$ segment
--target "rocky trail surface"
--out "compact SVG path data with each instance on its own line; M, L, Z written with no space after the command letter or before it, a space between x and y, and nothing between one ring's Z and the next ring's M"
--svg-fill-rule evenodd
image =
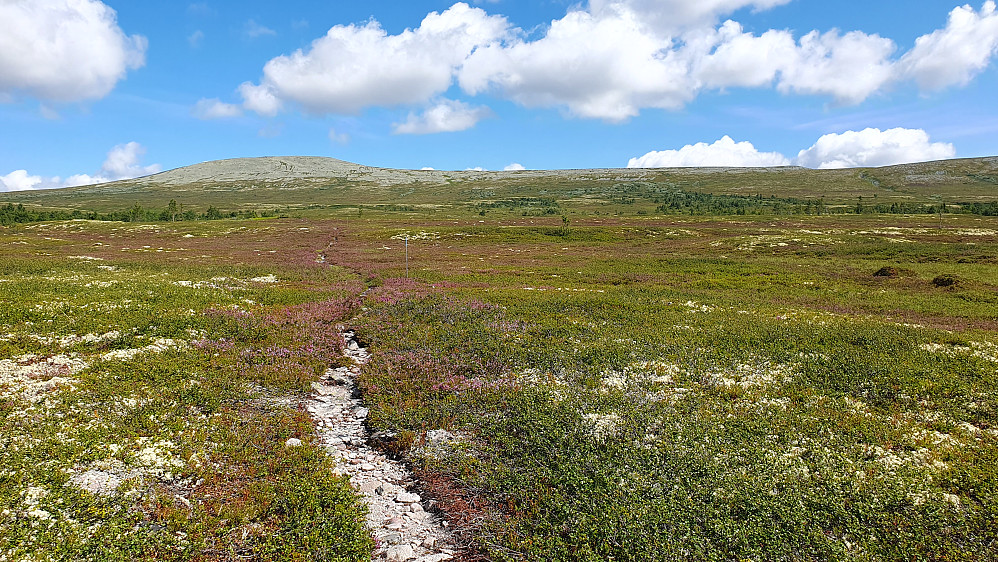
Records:
M364 424L368 411L356 393L355 377L371 355L357 341L354 332L349 330L342 333L346 346L345 354L355 365L327 370L320 381L312 383L313 392L307 402L307 410L316 422L321 443L338 462L337 472L348 477L353 487L361 493L368 506L367 524L378 543L373 560L431 562L438 562L451 559L455 553L444 521L427 511L432 505L411 490L415 484L414 477L405 466L367 445L368 433Z

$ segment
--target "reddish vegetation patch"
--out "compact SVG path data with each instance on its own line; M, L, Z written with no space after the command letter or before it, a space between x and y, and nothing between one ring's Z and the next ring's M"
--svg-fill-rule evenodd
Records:
M426 296L432 292L433 288L424 283L410 278L398 277L383 279L381 284L370 291L367 296L376 303L389 304L393 304L405 299L409 299L420 298Z
M477 546L474 539L479 536L478 532L489 513L495 511L494 507L482 496L476 494L468 488L461 485L457 479L449 475L423 469L419 469L414 473L420 486L420 495L432 499L450 527L458 551L453 559L457 562L480 562L491 560Z
M58 231L58 237L64 242L54 249L64 256L84 254L112 261L124 259L160 263L164 261L191 261L201 263L223 263L227 265L241 265L280 266L285 269L315 268L322 250L330 244L339 233L334 223L327 221L311 221L287 219L263 221L231 221L232 229L229 233L204 236L184 237L184 223L157 225L158 229L143 230L127 223L114 230L97 232L87 229ZM54 234L49 230L28 231L40 236Z

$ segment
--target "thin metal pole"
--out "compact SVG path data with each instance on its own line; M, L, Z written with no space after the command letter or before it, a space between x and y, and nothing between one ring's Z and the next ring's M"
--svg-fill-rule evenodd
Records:
M406 275L407 279L409 276L409 263L408 248L408 244L409 238L407 233L405 240L405 253Z

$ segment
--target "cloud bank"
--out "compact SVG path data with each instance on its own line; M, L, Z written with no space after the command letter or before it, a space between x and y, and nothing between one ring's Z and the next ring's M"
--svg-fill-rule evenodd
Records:
M761 167L795 165L811 168L826 169L861 167L874 167L953 158L956 154L954 146L948 143L932 143L924 130L897 128L884 131L873 128L868 128L862 131L849 131L839 134L828 134L823 136L810 148L800 151L796 158L792 160L777 152L760 152L749 141L737 142L726 136L712 144L699 143L676 150L652 151L640 157L630 158L627 168L686 167Z
M862 131L850 131L840 134L828 134L823 136L810 148L800 151L795 161L798 165L820 169L882 166L953 158L956 154L955 147L948 143L932 143L924 130L897 128L884 131L874 128L868 128Z
M746 31L740 23L722 18L740 9L768 10L790 0L595 0L576 6L538 32L521 30L502 17L459 2L442 12L430 12L418 27L391 36L374 19L363 25L337 25L305 49L269 60L258 83L246 82L239 87L243 108L269 117L292 105L310 114L355 114L368 107L425 106L455 85L467 95L492 94L527 107L560 108L577 117L622 122L649 108L679 109L705 92L737 88L772 89L786 95L820 96L840 105L855 105L901 84L911 83L926 92L966 84L989 66L998 52L998 17L994 0L987 0L978 11L968 5L952 9L945 27L920 36L912 49L903 53L892 39L861 31L815 30L798 35L788 30Z
M685 146L678 150L652 151L640 157L630 159L627 168L686 167L762 167L790 165L791 161L782 154L775 152L760 152L749 142L736 142L727 135L712 144L700 143Z

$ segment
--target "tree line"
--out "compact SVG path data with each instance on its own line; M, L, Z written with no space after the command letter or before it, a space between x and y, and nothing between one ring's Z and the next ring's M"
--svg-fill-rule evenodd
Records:
M706 193L681 190L657 195L652 201L659 204L655 212L663 214L712 215L811 215L844 214L967 214L986 216L998 216L998 202L976 203L965 202L929 204L906 202L880 203L867 201L860 197L855 205L828 205L823 199L807 200L769 196L717 195Z
M185 209L174 200L170 200L165 209L146 209L137 204L127 209L100 213L95 211L75 210L71 211L53 210L35 210L26 208L23 204L10 203L0 207L0 225L7 226L22 223L81 219L86 220L132 222L171 222L205 220L216 220L230 218L241 218L245 219L276 216L276 211L223 211L211 205L203 212L199 213L189 209Z

